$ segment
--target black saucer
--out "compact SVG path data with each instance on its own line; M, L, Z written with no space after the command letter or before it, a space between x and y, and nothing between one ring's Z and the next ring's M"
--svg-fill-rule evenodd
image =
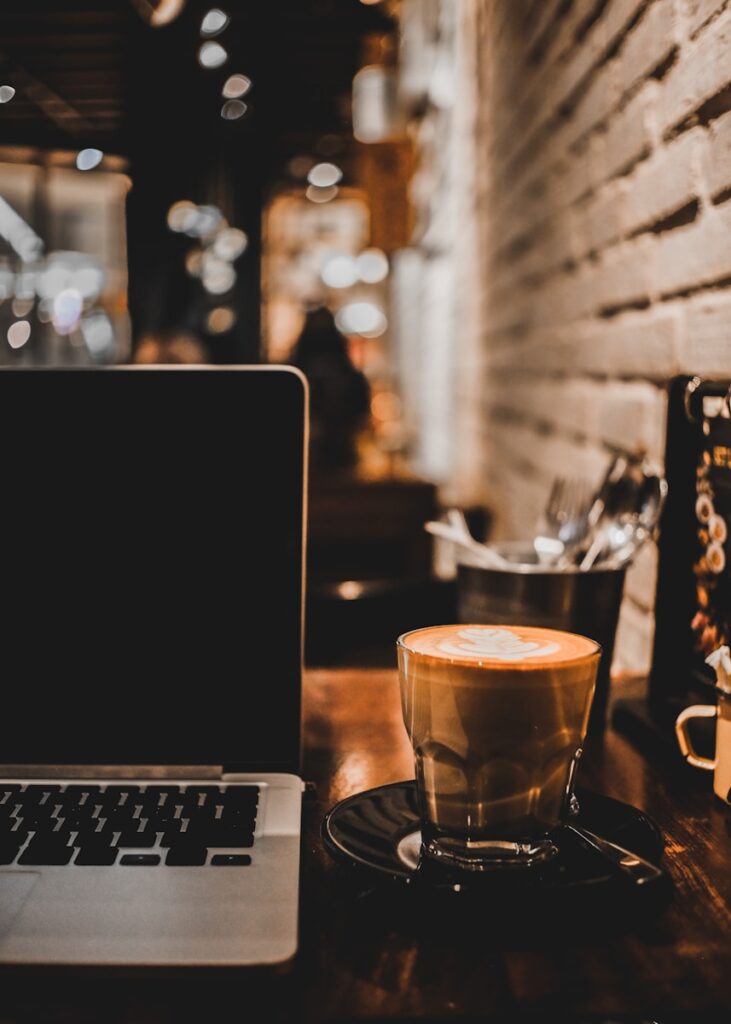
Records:
M435 896L462 903L487 896L492 904L509 900L512 910L530 906L531 912L574 907L584 911L602 906L615 908L639 901L644 905L664 903L671 891L670 878L665 874L639 887L611 866L603 856L586 847L576 834L559 826L551 836L559 852L547 865L522 869L493 870L483 873L456 871L420 858L420 821L414 781L407 781L368 790L341 801L326 815L321 829L324 845L336 861L348 867L348 880L361 894L386 887L392 897L398 890L431 899ZM660 860L663 844L661 833L650 817L630 805L583 789L576 789L580 810L573 822L655 863Z

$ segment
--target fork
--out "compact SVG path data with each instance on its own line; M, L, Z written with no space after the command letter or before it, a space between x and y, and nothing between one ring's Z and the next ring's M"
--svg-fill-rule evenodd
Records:
M586 482L576 478L559 476L554 480L533 544L540 564L549 565L560 565L564 560L569 550L577 546L585 538L588 528L588 516L591 505L591 494Z

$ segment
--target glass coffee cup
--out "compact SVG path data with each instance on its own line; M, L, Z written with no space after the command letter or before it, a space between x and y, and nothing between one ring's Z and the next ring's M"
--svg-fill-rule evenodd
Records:
M601 651L597 642L576 634L536 627L471 625L420 628L400 636L397 644L404 723L414 749L417 787L422 819L422 853L449 866L475 871L508 866L529 866L549 860L557 852L549 833L559 825L572 797L573 777L586 732Z

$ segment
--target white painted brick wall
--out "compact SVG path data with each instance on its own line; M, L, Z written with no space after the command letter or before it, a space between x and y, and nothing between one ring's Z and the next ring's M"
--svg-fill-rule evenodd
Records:
M438 187L458 191L459 203L438 192L431 197L433 243L448 229L461 241L455 269L459 299L454 324L452 386L454 390L454 446L460 467L446 487L451 500L483 500L495 510L497 538L530 537L556 475L571 473L597 483L615 450L643 450L660 464L664 455L667 379L681 372L731 377L731 0L609 0L590 25L595 0L547 0L528 9L526 0L459 0L462 41L471 40L469 73L462 74L452 120L473 109L474 159L457 161ZM657 550L649 544L629 572L617 644L617 667L645 671L650 662ZM454 145L444 130L441 144ZM440 2L454 12L454 0Z
M728 0L686 0L686 14L687 18L686 31L689 35L693 35L707 22L716 14L728 5Z
M710 197L715 197L719 194L731 188L731 111L710 125L707 141L703 156L703 172Z

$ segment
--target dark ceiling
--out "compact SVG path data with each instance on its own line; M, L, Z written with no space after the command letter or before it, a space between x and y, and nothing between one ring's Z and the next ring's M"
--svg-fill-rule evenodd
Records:
M359 65L362 36L389 29L391 23L378 7L352 0L219 0L232 19L218 39L230 53L226 65L214 71L201 69L196 60L201 20L212 0L188 0L181 15L168 25L157 29L146 26L133 0L76 0L61 4L56 0L4 0L0 6L0 77L18 90L13 102L4 107L0 121L0 142L66 148L84 143L129 156L147 125L139 118L140 89L149 114L171 114L175 98L196 94L193 113L199 112L209 96L218 99L221 81L236 70L254 79L256 91L255 107L281 152L298 148L317 133L342 131L348 127L347 105L352 77Z
M288 160L297 153L336 155L348 177L351 146L349 99L352 79L361 64L364 36L393 28L380 6L345 0L189 0L180 16L164 28L147 26L133 0L2 0L0 7L0 83L15 87L15 98L0 107L0 144L71 150L91 146L126 157L133 186L128 199L128 239L131 312L136 335L176 324L181 309L180 242L165 229L165 212L179 198L218 203L231 223L245 228L252 242L240 273L237 298L242 311L231 344L217 346L225 359L250 359L258 352L259 316L259 236L262 205L274 182L286 180ZM211 6L220 6L231 16L229 25L216 39L229 52L227 62L219 69L203 69L197 61L202 17ZM233 122L221 118L221 85L234 71L247 75L253 81L246 116Z

